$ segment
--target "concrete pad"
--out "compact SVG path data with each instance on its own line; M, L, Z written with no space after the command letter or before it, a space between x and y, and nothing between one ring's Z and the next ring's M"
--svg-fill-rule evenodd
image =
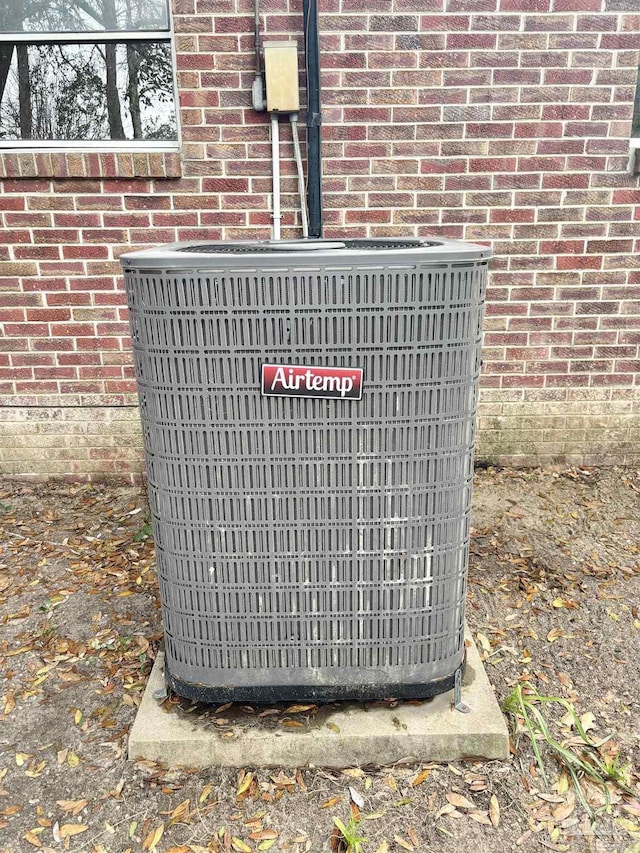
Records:
M172 711L165 711L153 697L153 691L163 687L163 654L158 654L129 738L128 759L145 759L161 762L171 767L246 766L274 766L295 767L307 765L341 768L371 764L386 765L398 762L452 761L466 758L505 759L509 757L508 730L474 642L467 647L467 664L462 699L471 707L471 713L464 714L452 709L452 691L420 704L400 703L393 708L380 704L342 703L338 707L324 706L317 717L301 728L275 728L248 714L223 732Z

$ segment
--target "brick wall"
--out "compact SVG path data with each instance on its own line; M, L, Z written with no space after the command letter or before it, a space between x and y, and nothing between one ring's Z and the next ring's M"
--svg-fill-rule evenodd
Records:
M640 458L640 194L637 177L628 173L629 140L640 48L640 19L636 0L321 0L325 236L439 235L493 243L494 254L487 310L479 456L500 461L634 462ZM136 474L141 466L126 314L117 258L124 249L179 239L269 237L271 185L267 118L249 108L253 65L252 0L173 0L183 147L180 154L0 154L2 241L0 248L0 466L8 474ZM262 0L266 35L301 35L300 0ZM288 129L283 123L283 237L298 236L297 197Z

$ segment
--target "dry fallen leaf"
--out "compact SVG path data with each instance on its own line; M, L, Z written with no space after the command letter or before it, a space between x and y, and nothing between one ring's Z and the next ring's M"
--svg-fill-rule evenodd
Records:
M243 794L248 791L250 787L253 780L253 773L249 772L244 775L244 776L240 782L236 794L236 798L239 798Z
M189 815L190 809L190 799L186 799L179 804L170 814L169 825L182 821L185 821Z
M476 773L466 772L464 775L464 781L469 787L471 791L478 792L487 790L489 786L489 781L488 777Z
M307 793L308 790L302 773L299 767L296 771L296 780L300 788L303 793Z
M431 775L431 771L428 769L424 769L414 777L411 783L412 787L416 787L424 783L429 776Z
M233 849L239 853L252 853L251 847L247 844L241 839L237 837L232 837L231 841L231 845Z
M579 716L580 722L585 732L587 732L595 728L596 728L595 715L591 712L586 712Z
M342 770L342 773L347 776L354 778L360 778L364 776L364 771L360 768L347 768Z
M560 628L553 628L548 632L547 637L548 642L551 643L555 642L558 639L565 636L563 630Z
M322 809L330 808L341 802L341 798L336 796L331 798L324 803L319 807Z
M143 851L154 851L161 839L164 833L164 824L160 824L156 829L150 831L144 840L142 847Z
M551 812L554 818L557 822L561 822L571 815L575 807L575 801L570 800L566 802L558 805Z
M489 640L486 635L480 632L476 632L476 638L480 644L484 651L489 652L491 651L491 645Z
M465 810L476 809L477 807L474 803L459 793L451 791L446 796L449 803L455 807L465 809Z
M498 800L495 794L492 794L490 799L489 808L489 816L491 823L494 828L498 828L500 821L500 809Z
M73 752L69 752L67 759L67 764L73 768L77 767L80 763L80 758Z
M253 832L248 836L250 840L260 841L269 840L274 840L278 838L279 834L275 829L268 828Z
M4 715L7 716L15 709L15 695L13 691L9 691L4 698Z
M476 810L468 813L468 817L478 823L482 825L492 825L490 818L486 812L481 812Z
M437 811L434 817L436 821L441 817L447 815L455 815L459 816L461 813L457 812L456 808L451 803L447 803Z
M70 837L80 834L88 830L88 826L83 824L64 824L59 827L59 837L63 840Z
M626 818L618 817L615 821L616 824L624 829L634 838L640 838L640 825L631 820Z
M211 793L213 789L213 785L211 783L207 783L204 787L199 797L198 802L200 804L204 803Z
M565 798L558 795L552 794L548 794L543 792L539 792L536 796L541 800L551 803L565 803Z
M56 801L58 806L64 811L68 811L75 816L83 810L89 801L85 799L81 800L62 800Z
M622 804L620 807L628 813L640 818L640 800L634 800Z
M360 809L363 809L365 805L364 799L360 793L356 789L349 785L349 791L352 802Z
M404 850L413 851L415 850L414 846L404 839L399 836L394 835L393 841Z

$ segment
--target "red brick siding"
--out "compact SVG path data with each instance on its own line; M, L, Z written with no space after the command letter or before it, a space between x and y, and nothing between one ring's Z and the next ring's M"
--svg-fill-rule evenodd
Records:
M640 193L637 177L627 173L629 139L640 47L640 20L636 0L320 0L323 74L325 236L439 235L493 243L494 255L487 310L484 385L486 400L561 401L600 388L600 400L638 399L640 388ZM268 237L270 221L270 162L268 119L251 111L250 92L253 70L252 0L173 0L183 145L181 155L0 155L0 216L5 235L0 248L0 396L5 405L132 405L135 401L125 309L117 259L125 249L173 240ZM292 35L301 43L301 17L297 0L263 0L263 22L267 36ZM283 237L299 236L298 200L288 129L283 121Z

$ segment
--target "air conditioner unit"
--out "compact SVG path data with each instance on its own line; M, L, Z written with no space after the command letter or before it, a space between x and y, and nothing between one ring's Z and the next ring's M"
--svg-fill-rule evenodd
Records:
M184 243L123 255L142 421L164 625L167 682L178 694L209 702L398 698L424 697L450 689L463 664L465 598L476 403L489 249L483 246L444 240L409 239L230 243Z

